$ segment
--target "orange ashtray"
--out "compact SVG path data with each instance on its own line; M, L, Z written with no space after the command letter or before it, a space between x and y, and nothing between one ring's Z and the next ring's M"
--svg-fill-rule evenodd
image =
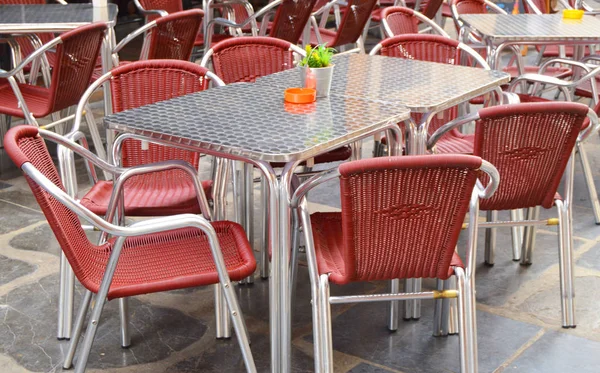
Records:
M316 90L311 88L289 88L284 91L284 100L287 102L299 104L305 104L314 102L316 99Z

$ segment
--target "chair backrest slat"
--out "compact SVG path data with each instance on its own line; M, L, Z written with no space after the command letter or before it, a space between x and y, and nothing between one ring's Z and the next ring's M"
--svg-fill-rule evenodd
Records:
M142 6L144 10L163 10L170 14L178 12L183 11L183 5L181 0L139 0L139 2ZM147 21L149 22L158 18L158 15L152 15L147 17Z
M335 47L349 44L356 43L359 38L362 34L367 22L370 18L372 12L377 4L377 0L349 0L345 11L341 21L334 41L329 46Z
M481 164L480 157L462 155L427 155L377 158L345 163L339 167L342 213L342 228L344 240L345 272L351 281L367 281L400 278L448 278L448 270L468 207Z
M557 102L531 103L501 106L486 108L479 111L480 119L476 125L474 148L474 154L487 160L498 169L501 180L498 190L490 199L482 200L481 208L487 210L507 210L538 206L549 208L553 205L555 194L587 114L588 106L579 103Z

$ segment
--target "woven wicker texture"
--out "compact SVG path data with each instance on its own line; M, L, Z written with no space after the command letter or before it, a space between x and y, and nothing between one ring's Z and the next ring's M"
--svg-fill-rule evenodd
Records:
M122 297L217 283L218 278L207 238L200 230L188 228L132 238L125 242L107 298ZM101 246L93 245L85 235L77 216L27 177L28 182L59 243L75 273L82 285L93 292L98 291L107 262L113 247L114 239ZM37 136L37 128L30 126L19 126L10 130L5 137L6 151L17 165L28 161L56 185L63 189L56 169L41 137ZM230 278L235 281L246 277L252 273L256 266L252 251L242 227L233 222L217 222L212 225L216 231Z
M420 4L420 12L430 19L434 19L441 5L442 8L442 15L445 17L451 17L451 13L448 4L441 0L423 0ZM415 9L416 1L414 0L407 0L405 2L407 7Z
M56 59L52 74L52 79L50 88L51 94L49 101L50 108L49 113L55 112L77 104L90 83L93 71L95 67L106 28L106 24L96 23L90 25L82 26L74 30L65 33L61 35L62 43L56 47Z
M294 54L290 48L290 42L269 37L246 37L230 39L216 44L212 47L213 52L212 61L215 73L227 84L238 82L253 82L260 77L293 68L294 66Z
M416 156L389 157L348 162L340 166L341 214L341 226L339 213L316 213L311 216L311 220L320 273L331 273L330 280L335 283L342 284L352 281L368 281L401 278L448 278L450 265L475 182L479 174L481 158L465 155L430 155Z
M112 97L113 111L118 112L164 100L207 89L209 82L205 77L207 70L190 62L173 60L149 60L131 63L113 70L113 77L110 82ZM159 216L182 213L200 213L196 192L193 182L188 174L178 169L135 176L127 181L124 188L125 204L125 214L129 216ZM183 160L198 168L199 162L199 153L150 143L145 150L139 140L124 140L121 154L123 166L128 167L170 160ZM82 204L100 216L106 213L112 190L112 182L100 181L81 200ZM205 193L210 196L212 182L206 181L203 185Z
M180 12L156 19L156 28L151 29L149 36L150 40L148 54L148 59L177 59L186 61L190 59L198 33L200 32L204 15L204 11L196 9Z
M386 20L390 29L394 35L409 34L414 34L418 33L418 19L414 15L413 10L405 7L391 7L383 9L382 17Z
M474 154L490 162L498 169L501 181L496 193L490 198L481 201L481 210L508 210L539 206L549 208L553 206L554 197L588 110L587 106L578 103L556 102L530 103L493 107L479 110L481 120L477 122L474 145Z
M302 34L311 14L313 8L317 0L304 0L300 1L296 0L283 0L281 4L278 6L269 35L269 36L287 41L292 43L297 44Z

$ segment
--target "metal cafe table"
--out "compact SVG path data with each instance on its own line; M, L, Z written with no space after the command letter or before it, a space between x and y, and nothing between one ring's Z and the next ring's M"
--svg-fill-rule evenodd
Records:
M19 35L49 32L58 33L69 31L83 25L90 24L94 22L105 22L108 26L101 52L103 73L109 71L112 67L111 52L115 43L114 29L118 11L116 4L110 4L105 8L95 8L90 4L38 4L36 5L0 5L0 39L2 34ZM73 291L74 276L72 271L61 270L61 273L65 273L67 280L63 282L63 287L60 291L58 332L56 336L60 339L70 338L72 321ZM61 257L61 268L69 268L64 253ZM105 99L105 112L110 112L111 108L110 101ZM108 85L104 85L104 97L109 97L110 93Z
M561 14L521 14L513 15L491 14L466 14L459 16L465 26L480 36L489 49L488 62L492 68L498 67L501 53L505 48L515 45L571 45L576 46L573 60L580 60L583 55L584 45L596 44L600 43L600 19L590 15L585 15L579 20L563 19Z
M269 193L269 242L272 253L269 294L270 305L271 357L271 371L277 373L290 372L291 345L290 274L289 262L291 242L289 201L292 175L297 165L318 155L384 131L392 134L390 141L391 154L398 154L400 131L397 123L409 119L409 110L397 104L334 95L319 99L314 104L293 104L283 103L283 88L262 84L239 83L183 96L114 114L103 118L107 128L120 132L138 135L164 144L200 152L222 158L247 162L258 168L266 179ZM286 165L279 179L269 162L284 162ZM215 207L224 202L216 200Z
M498 71L390 57L352 54L333 57L334 68L331 95L345 97L362 98L378 102L393 102L407 107L414 113L423 113L422 122L412 126L407 137L408 154L425 154L429 122L439 113L456 105L497 89L511 80L509 74ZM256 84L272 85L283 87L294 87L300 85L300 70L296 68L259 78ZM420 318L420 300L404 301L404 319ZM421 279L406 280L406 291L421 291ZM398 317L398 308L392 303L390 315L390 328L395 330ZM399 280L392 280L392 291L399 290Z

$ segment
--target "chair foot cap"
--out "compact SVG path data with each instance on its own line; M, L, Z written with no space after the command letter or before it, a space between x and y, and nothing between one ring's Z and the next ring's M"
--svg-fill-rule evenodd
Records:
M485 266L489 267L493 267L495 264L496 263L492 263L484 262Z
M520 265L523 266L528 267L526 266L531 266L532 264L532 262L527 262L525 263L521 262Z
M563 324L562 328L565 329L575 329L576 327L576 325L572 325L564 326Z

